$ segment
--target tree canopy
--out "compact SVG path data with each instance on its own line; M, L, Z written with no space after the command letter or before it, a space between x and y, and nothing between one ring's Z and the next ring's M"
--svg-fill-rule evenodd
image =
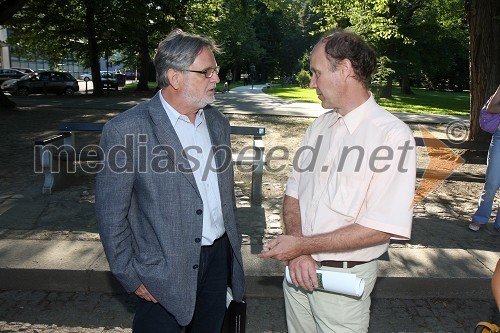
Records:
M131 68L139 67L140 75L138 89L147 89L147 81L154 78L151 61L160 40L174 28L207 35L215 39L224 48L224 53L217 58L224 74L230 68L237 78L253 64L261 80L293 77L303 69L308 70L308 55L319 34L337 28L350 29L360 34L374 47L379 57L379 67L373 82L380 86L379 95L390 98L395 82L406 95L413 93L411 86L459 91L469 89L480 90L484 86L473 74L481 72L488 78L487 91L498 84L499 59L498 55L499 3L494 0L467 0L464 5L462 0L200 0L56 0L52 1L36 0L18 1L4 0L0 18L14 32L7 42L13 46L13 51L24 56L44 58L53 64L60 63L63 58L72 58L91 68L94 80L94 93L102 94L99 72L99 58L116 53L121 54L123 63ZM484 93L473 95L472 113L477 112L478 101L485 99ZM477 62L486 64L495 70L490 74ZM473 117L473 127L478 128Z

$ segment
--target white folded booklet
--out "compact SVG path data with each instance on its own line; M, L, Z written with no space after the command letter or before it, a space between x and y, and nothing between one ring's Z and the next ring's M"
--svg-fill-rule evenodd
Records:
M353 296L359 297L363 294L365 283L363 278L359 277L355 274L338 272L329 271L318 269L320 270L316 270L318 278L318 287L317 289L321 290ZM291 278L289 272L288 266L286 266L286 279L288 283L292 283Z

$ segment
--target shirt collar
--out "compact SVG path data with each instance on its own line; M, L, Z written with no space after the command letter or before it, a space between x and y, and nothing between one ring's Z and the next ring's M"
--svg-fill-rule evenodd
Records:
M160 99L161 103L173 127L174 125L174 128L179 120L187 122L190 122L186 115L182 115L171 106L164 98L161 93L161 91L158 92ZM197 112L197 113L195 121L195 126L198 126L200 123L205 121L205 116L203 111L205 110L201 109Z
M352 134L356 129L362 122L370 110L372 110L377 105L372 93L369 91L370 97L362 104L348 113L344 116L342 116L337 113L337 119L335 122L342 118L349 133Z

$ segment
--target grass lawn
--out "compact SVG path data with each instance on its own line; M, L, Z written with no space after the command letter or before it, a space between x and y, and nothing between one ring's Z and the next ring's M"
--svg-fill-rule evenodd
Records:
M414 95L401 95L399 88L393 88L393 99L377 98L377 102L386 109L392 111L419 113L444 114L453 115L470 115L470 96L468 92L463 92L459 93L444 91L440 92L436 91L430 91L425 89L413 88ZM263 89L264 92L281 98L299 101L315 103L319 103L319 100L314 89L304 89L297 87L273 87L268 89Z

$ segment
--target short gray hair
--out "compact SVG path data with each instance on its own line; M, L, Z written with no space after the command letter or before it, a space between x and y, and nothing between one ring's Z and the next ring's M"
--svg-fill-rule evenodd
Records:
M167 76L168 69L184 70L188 68L194 61L203 48L209 48L213 53L217 54L221 52L219 46L210 38L185 32L180 29L175 29L167 35L165 39L160 42L154 58L154 64L156 71L156 82L160 89L167 87L170 83Z

